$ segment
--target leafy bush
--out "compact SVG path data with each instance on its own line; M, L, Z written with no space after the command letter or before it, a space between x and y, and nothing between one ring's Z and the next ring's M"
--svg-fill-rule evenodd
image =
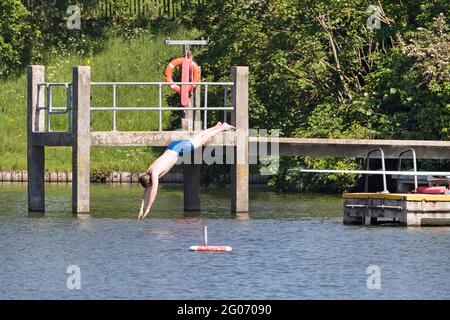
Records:
M40 35L40 34L32 23L31 16L27 9L23 6L19 0L2 0L0 3L0 78L4 78L10 75L13 75L20 71L31 59L33 40Z
M207 79L213 81L228 80L230 65L248 65L250 70L250 126L254 128L279 128L283 136L337 138L383 138L450 139L448 66L449 50L448 27L442 14L450 11L450 3L444 0L395 2L379 0L381 29L368 30L366 23L371 13L366 12L371 2L360 0L341 1L315 0L237 1L213 0L196 7L186 21L202 29L204 37L210 37L211 42L197 58ZM299 189L312 191L321 189L322 185L329 184L334 191L349 189L358 180L351 178L342 180L336 177L331 184L330 176L317 176L313 179L294 178L283 169L300 164L320 168L337 168L344 163L349 167L356 166L355 160L321 160L307 161L298 158L296 162L284 161L279 174L273 178L274 185L282 189L291 184L311 184Z

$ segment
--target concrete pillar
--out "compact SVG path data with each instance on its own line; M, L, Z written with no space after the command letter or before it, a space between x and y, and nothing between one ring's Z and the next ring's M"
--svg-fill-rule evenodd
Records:
M363 215L362 217L362 221L364 225L376 225L378 220L377 219L376 217L373 217L368 214L367 215Z
M27 156L28 178L28 210L32 212L45 212L45 187L44 182L45 160L45 148L42 146L34 146L33 132L43 132L45 129L45 110L39 110L39 108L44 107L44 87L38 88L37 84L45 81L45 70L44 66L36 65L28 66L27 83Z
M201 211L200 199L201 159L201 149L197 149L191 156L189 164L183 164L183 173L184 195L184 211ZM194 130L194 113L191 109L191 112L186 113L185 121L188 125L185 130ZM194 96L192 96L189 105L191 107L197 104L194 100Z
M231 209L233 213L248 212L249 192L249 175L248 152L248 134L249 130L248 111L248 84L249 72L248 67L234 66L231 71L231 77L234 85L232 89L232 104L234 109L232 113L232 123L236 128L236 145L234 149L234 163L231 168L231 190L232 194L231 201Z
M72 191L72 209L73 213L89 213L90 209L90 118L90 84L91 80L90 71L90 67L86 66L81 66L73 68L73 96L72 151L72 170L73 174Z
M194 100L194 104L195 108L198 108L198 110L195 110L194 113L194 131L197 131L202 130L201 111L199 108L201 107L201 89L199 86L195 89Z
M183 164L183 169L184 191L184 211L201 211L200 196L200 188L201 182L200 178L201 174L201 164Z
M192 131L193 130L193 126L194 114L193 110L185 110L184 112L184 116L181 121L182 121L181 124L182 130ZM188 107L191 108L194 106L194 96L191 96L189 102Z
M421 226L421 220L423 215L422 214L414 213L407 213L406 215L406 219L401 220L401 222L405 224L409 227L416 227Z

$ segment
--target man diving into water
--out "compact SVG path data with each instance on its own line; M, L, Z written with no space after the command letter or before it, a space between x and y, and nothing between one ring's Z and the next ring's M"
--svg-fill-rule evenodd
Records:
M164 153L151 164L146 172L139 177L140 184L145 188L138 217L138 220L143 219L147 216L156 198L158 188L159 178L166 174L176 163L179 156L191 152L207 143L211 138L224 131L236 128L226 123L222 123L218 122L214 127L201 131L193 137L189 139L172 141L168 146Z

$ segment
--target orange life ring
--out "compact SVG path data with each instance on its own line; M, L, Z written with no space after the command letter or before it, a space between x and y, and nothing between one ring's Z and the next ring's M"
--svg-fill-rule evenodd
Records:
M164 78L166 82L174 82L173 79L173 72L178 66L182 65L185 58L177 58L173 60L166 66L166 67L164 75ZM192 82L199 82L201 81L200 76L200 69L198 65L193 61L192 62L191 66L192 70ZM181 89L180 85L172 84L169 85L169 88L175 92L180 93ZM195 86L190 86L189 89L189 93L191 93Z

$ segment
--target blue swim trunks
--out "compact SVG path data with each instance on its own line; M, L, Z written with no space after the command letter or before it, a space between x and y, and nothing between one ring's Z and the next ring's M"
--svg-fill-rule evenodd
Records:
M168 150L172 150L178 153L180 155L178 156L183 156L183 154L191 152L194 150L194 147L191 141L186 139L187 140L175 140L170 143L167 148Z

